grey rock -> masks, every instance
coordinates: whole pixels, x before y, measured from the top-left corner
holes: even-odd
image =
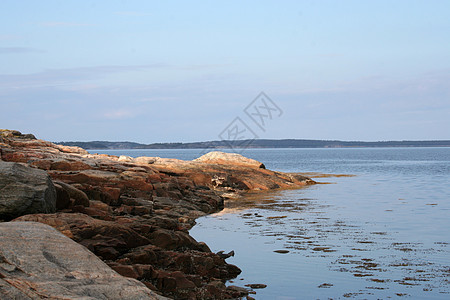
[[[0,224],[0,299],[106,299],[110,300],[129,299],[168,299],[156,294],[139,281],[121,276],[83,246],[73,241],[48,225],[34,222],[7,222]]]
[[[0,161],[0,219],[9,220],[26,214],[41,213],[54,213],[56,210],[56,190],[49,176],[45,171],[29,167],[23,164],[11,162]]]

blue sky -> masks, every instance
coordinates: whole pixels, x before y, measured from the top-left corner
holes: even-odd
[[[156,1],[19,1],[1,0],[0,8],[0,128],[17,129],[51,141],[127,140],[147,143],[216,140],[221,132],[238,116],[261,138],[292,138],[358,140],[415,140],[450,139],[450,1]],[[243,111],[261,91],[265,92],[284,113],[268,121],[264,130],[256,126]]]

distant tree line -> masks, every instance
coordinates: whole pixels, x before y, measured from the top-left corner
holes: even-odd
[[[202,149],[209,148],[213,149],[238,148],[242,145],[246,145],[246,148],[333,148],[356,147],[450,147],[450,140],[409,141],[377,141],[373,142],[353,141],[323,140],[291,139],[283,139],[279,140],[271,139],[256,139],[258,140],[220,141],[215,141],[184,143],[159,143],[145,144],[130,142],[91,141],[89,142],[60,142],[56,144],[71,146],[77,146],[86,149],[175,149]]]

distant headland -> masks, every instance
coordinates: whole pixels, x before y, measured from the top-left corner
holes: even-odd
[[[61,142],[55,143],[66,146],[77,146],[86,149],[176,149],[203,149],[208,148],[212,149],[243,148],[243,144],[247,148],[338,148],[361,147],[450,147],[450,140],[434,140],[412,141],[405,140],[403,141],[376,141],[372,142],[356,141],[322,140],[298,139],[257,139],[255,140],[238,140],[234,141],[228,140],[223,140],[200,142],[178,143],[160,143],[144,144],[132,142],[93,141],[87,142],[73,141],[67,142]]]

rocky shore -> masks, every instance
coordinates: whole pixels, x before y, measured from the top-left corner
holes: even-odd
[[[10,130],[0,130],[0,299],[166,299],[230,299],[248,296],[244,288],[225,286],[225,281],[235,277],[241,272],[238,267],[227,263],[223,255],[213,253],[206,244],[193,239],[188,232],[198,217],[220,211],[228,197],[237,197],[249,191],[289,188],[298,188],[315,182],[300,175],[270,171],[261,163],[237,154],[212,152],[192,161],[186,161],[153,157],[133,157],[90,154],[81,148],[57,145],[47,141],[37,139],[32,135]]]

